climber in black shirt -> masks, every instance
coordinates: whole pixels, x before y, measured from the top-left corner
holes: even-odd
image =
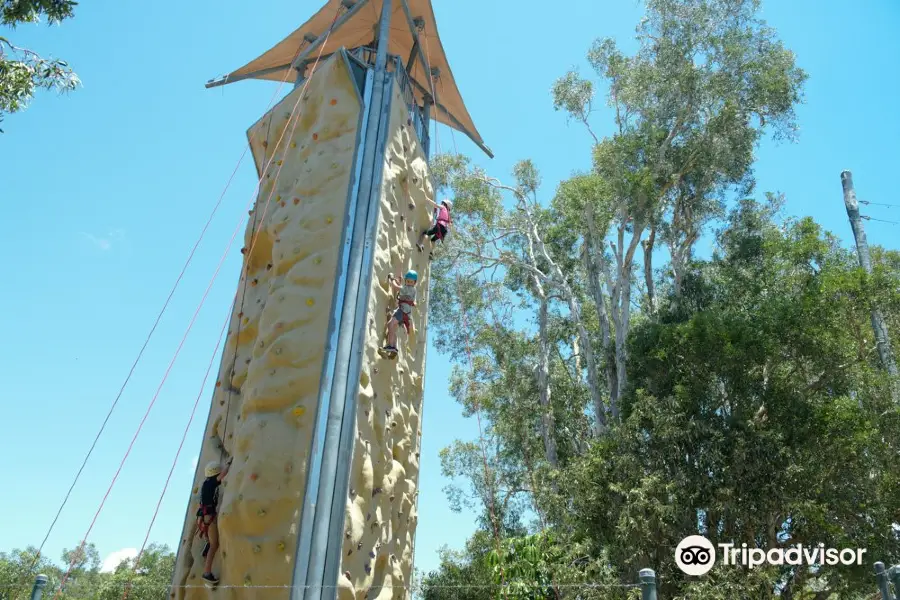
[[[219,498],[219,487],[227,473],[230,462],[223,471],[218,462],[214,461],[207,464],[204,472],[205,478],[200,491],[200,506],[197,513],[198,525],[201,538],[205,536],[208,541],[203,553],[205,559],[205,566],[202,578],[207,582],[214,585],[218,583],[218,579],[212,574],[212,564],[219,545],[219,533],[217,523],[217,509]]]

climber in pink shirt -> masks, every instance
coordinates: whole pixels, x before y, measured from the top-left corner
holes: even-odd
[[[424,246],[423,242],[426,236],[429,236],[433,245],[438,241],[443,241],[449,230],[452,221],[450,211],[453,205],[452,201],[445,198],[439,205],[430,200],[426,200],[435,208],[435,221],[433,226],[421,234],[417,244],[419,252],[424,251]],[[431,252],[428,258],[433,258]]]

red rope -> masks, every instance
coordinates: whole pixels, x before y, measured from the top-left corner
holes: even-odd
[[[225,195],[231,184],[253,141],[253,137],[245,147],[215,205],[191,250],[165,301],[144,341],[142,346],[116,396],[100,428],[54,518],[44,538],[39,547],[34,560],[28,572],[30,574],[41,555],[42,550],[50,536],[79,479],[120,399],[131,378],[174,295],[213,219],[221,205]],[[290,74],[289,70],[268,103],[266,111],[273,105],[276,97]]]
[[[134,561],[132,571],[132,577],[136,572],[141,558],[145,549],[153,526],[160,510],[161,506],[163,500],[182,450],[202,396],[222,340],[229,321],[226,319],[220,332],[218,340],[205,373],[197,396],[170,469],[142,544],[141,548]],[[124,591],[123,600],[127,598],[130,586],[126,586]]]
[[[91,532],[120,473],[149,414],[152,409],[178,355],[182,348],[199,312],[202,307],[240,228],[243,223],[243,215],[237,227],[236,227],[211,279],[171,361],[168,366],[161,382],[148,407],[109,487],[103,498],[97,511],[66,573],[62,579],[53,600],[57,600]],[[286,128],[282,133],[273,151],[272,156],[268,161],[248,203],[246,209],[250,207],[253,200],[285,134]],[[289,118],[292,119],[303,97],[304,86],[296,102]],[[275,184],[283,165],[279,165],[272,191],[274,194]],[[270,193],[263,212],[264,217],[273,193]],[[258,229],[253,239],[254,244],[258,235]],[[264,221],[260,218],[260,228]],[[319,56],[324,48],[323,43]],[[291,132],[296,128],[296,122]],[[252,251],[252,245],[248,254]]]
[[[202,396],[205,385],[214,362],[217,353],[222,340],[223,335],[226,329],[231,316],[230,313],[224,322],[214,351],[202,382],[200,390],[196,399],[187,425],[177,451],[168,475],[159,498],[158,502],[146,534],[140,551],[135,559],[132,571],[132,575],[136,572],[139,562],[147,543],[153,526],[157,517],[165,494],[169,485],[171,477],[176,465],[188,433],[189,428],[192,422],[200,400]],[[280,174],[283,167],[283,162],[279,166],[274,179],[272,189],[270,192],[266,201],[262,215],[258,221],[258,227],[254,228],[254,235],[251,240],[251,243],[247,252],[245,278],[249,273],[250,257],[258,239],[259,234],[263,226],[264,221],[268,206],[275,191]],[[287,137],[292,137],[297,125],[299,122],[299,118],[294,119],[294,115],[303,98],[310,81],[311,77],[306,79],[296,101],[289,118],[289,122],[293,119],[293,125],[291,129],[291,134]],[[336,13],[333,21],[323,41],[316,59],[312,66],[311,73],[314,73],[317,66],[321,58],[322,54],[335,22],[340,14],[340,6]],[[256,187],[258,188],[278,150],[287,128],[286,126],[273,149],[272,156],[268,161],[261,175],[260,180]],[[232,303],[232,312],[237,301],[237,292]],[[127,599],[128,591],[127,586],[123,596],[123,600]],[[228,246],[229,249],[234,240],[235,235],[233,235]],[[65,578],[60,586],[60,591],[62,588],[62,584],[65,583]],[[239,338],[240,326],[239,324],[238,333]],[[143,426],[143,420],[139,429]],[[87,535],[85,535],[85,540],[86,542]],[[130,452],[131,448],[130,446],[128,452]],[[285,79],[282,84],[286,81],[287,77]],[[235,231],[236,234],[239,227]],[[254,189],[254,194],[257,192]],[[207,292],[210,290],[207,287]],[[221,260],[219,265],[221,267]],[[132,444],[135,443],[133,439]],[[204,301],[206,296],[204,295]],[[166,375],[168,375],[168,369]],[[104,497],[104,503],[106,498]],[[118,475],[117,471],[116,478]],[[181,347],[179,346],[179,351]],[[163,381],[165,381],[165,376]],[[159,391],[157,390],[157,395]],[[82,547],[84,543],[82,542]]]

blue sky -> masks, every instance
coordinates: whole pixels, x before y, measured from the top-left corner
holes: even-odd
[[[1,478],[8,493],[0,495],[0,551],[39,543],[185,259],[242,152],[246,130],[264,111],[278,83],[246,82],[206,91],[202,83],[257,56],[309,17],[320,2],[124,2],[97,0],[80,4],[75,19],[58,28],[25,26],[11,33],[12,42],[69,60],[85,84],[68,98],[41,92],[26,112],[6,118],[0,138],[0,186],[7,257],[0,265],[5,292],[0,299],[6,341],[0,348],[3,417],[0,423]],[[799,109],[801,140],[793,145],[762,144],[756,169],[760,189],[786,193],[788,214],[810,215],[846,240],[851,238],[841,198],[840,171],[852,169],[860,199],[900,205],[894,179],[900,170],[897,59],[900,54],[900,6],[891,0],[769,2],[763,11],[810,74],[806,104]],[[495,174],[506,178],[514,161],[531,157],[542,170],[547,194],[572,171],[590,166],[587,134],[553,110],[548,92],[554,79],[574,65],[587,72],[584,55],[594,37],[613,36],[629,49],[641,10],[637,3],[606,0],[571,0],[550,11],[546,2],[514,0],[435,0],[435,10],[444,45],[470,112],[497,159],[488,160],[458,132],[457,146]],[[240,266],[240,255],[234,246],[89,540],[96,543],[102,555],[140,546],[229,307]],[[45,549],[53,556],[81,540],[255,187],[255,170],[246,159]],[[471,515],[450,513],[443,492],[437,451],[457,437],[473,437],[476,428],[446,393],[449,365],[432,349],[426,383],[417,568],[434,569],[441,544],[459,548],[474,527]],[[175,545],[179,536],[210,392],[207,388],[150,539]],[[900,226],[868,221],[869,242],[895,247]],[[900,208],[871,207],[866,214],[900,222]],[[601,111],[594,124],[600,133],[610,132],[609,116]],[[443,150],[452,147],[450,132],[442,127],[438,135]]]

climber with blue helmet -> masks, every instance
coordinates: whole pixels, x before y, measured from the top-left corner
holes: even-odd
[[[410,317],[416,299],[418,274],[414,270],[410,270],[404,275],[401,286],[401,280],[390,275],[388,279],[393,290],[398,292],[397,298],[398,306],[389,318],[385,325],[384,333],[387,339],[383,351],[393,357],[397,352],[396,341],[398,324],[403,324],[408,334],[414,329]]]
[[[421,253],[424,249],[424,240],[426,236],[430,238],[433,247],[439,241],[443,241],[449,231],[452,220],[450,213],[453,205],[451,200],[444,198],[440,205],[428,199],[425,200],[433,207],[435,212],[434,219],[434,223],[432,227],[422,232],[417,243],[417,248]],[[429,252],[429,259],[433,258],[432,252]]]

